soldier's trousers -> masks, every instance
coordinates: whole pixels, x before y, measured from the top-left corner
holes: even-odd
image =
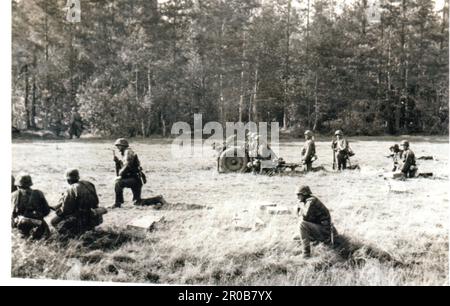
[[[346,154],[338,153],[337,158],[338,166],[338,170],[346,170],[347,168],[347,156]]]
[[[306,171],[306,172],[310,172],[312,171],[312,167],[313,163],[311,162],[305,162],[304,167]]]
[[[132,190],[133,196],[133,202],[137,202],[141,201],[142,187],[143,186],[141,181],[140,178],[136,177],[131,177],[133,178],[127,178],[123,179],[123,178],[116,181],[115,186],[116,200],[115,204],[119,204],[120,205],[124,203],[124,199],[123,192],[125,188],[129,188]]]
[[[303,253],[308,256],[312,255],[311,254],[311,242],[322,242],[327,244],[331,244],[331,230],[333,230],[334,237],[337,237],[337,232],[334,227],[331,229],[329,225],[325,225],[317,224],[305,221],[300,222],[300,232],[302,243],[303,249]]]
[[[41,219],[42,223],[39,227],[34,224],[29,222],[24,222],[16,226],[23,237],[31,238],[34,240],[38,240],[48,238],[50,234],[50,231],[47,223],[43,220],[42,221]]]
[[[96,227],[89,224],[87,217],[83,219],[79,217],[71,216],[66,217],[62,218],[57,216],[51,220],[52,226],[56,229],[59,234],[66,237],[74,237],[82,234],[86,232],[94,229]]]

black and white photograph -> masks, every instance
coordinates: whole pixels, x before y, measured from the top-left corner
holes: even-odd
[[[3,84],[10,95],[3,110],[8,129],[1,132],[10,144],[8,168],[2,175],[3,223],[7,228],[8,276],[17,283],[30,281],[87,284],[266,287],[289,286],[449,286],[449,0],[9,0],[10,23],[5,23],[11,45],[6,74],[11,82]],[[277,295],[264,290],[223,293],[222,301],[277,300]],[[182,291],[173,300],[209,303],[219,296]]]

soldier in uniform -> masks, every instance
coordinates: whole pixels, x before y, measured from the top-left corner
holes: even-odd
[[[394,163],[393,170],[391,171],[396,172],[399,168],[399,163],[402,157],[402,153],[403,153],[400,149],[399,145],[397,144],[393,145],[395,146],[390,147],[390,153],[391,153],[388,157],[392,158],[393,160],[393,165]]]
[[[50,214],[50,208],[44,195],[41,191],[30,189],[33,184],[31,176],[24,174],[19,176],[17,185],[18,189],[12,195],[13,212],[12,215],[12,227],[17,228],[24,237],[30,237],[33,239],[39,239],[48,237],[49,233],[50,233],[49,228],[44,218]]]
[[[63,195],[56,210],[56,217],[50,222],[61,235],[69,237],[73,237],[95,229],[95,227],[102,223],[102,215],[106,213],[106,210],[98,208],[99,201],[95,186],[90,182],[80,180],[79,170],[71,169],[66,172],[66,178],[69,186]]]
[[[343,170],[347,169],[347,160],[349,159],[350,155],[350,150],[348,141],[344,138],[344,134],[341,130],[337,130],[335,134],[336,138],[337,139],[332,142],[332,149],[337,153],[336,157],[338,166],[338,170]]]
[[[83,124],[81,115],[79,113],[75,107],[74,107],[71,114],[69,131],[70,139],[73,139],[73,136],[77,137],[75,138],[80,138],[83,130]]]
[[[297,196],[299,201],[298,213],[301,218],[300,227],[300,233],[303,249],[303,255],[306,259],[311,257],[311,242],[322,242],[332,246],[334,245],[334,240],[337,236],[337,232],[333,225],[329,211],[321,201],[317,197],[313,196],[309,186],[300,186],[297,192]]]
[[[405,140],[403,140],[401,144],[401,146],[403,150],[402,156],[402,160],[403,164],[401,165],[399,170],[401,171],[406,178],[414,178],[418,170],[416,164],[416,158],[414,152],[410,149],[410,145],[409,141]]]
[[[125,188],[131,188],[133,195],[133,201],[134,205],[141,205],[142,199],[141,197],[143,184],[147,183],[142,178],[146,179],[143,176],[141,165],[137,155],[129,146],[129,142],[125,139],[121,138],[116,141],[115,144],[121,154],[121,159],[114,155],[114,161],[116,165],[116,174],[117,176],[115,184],[116,199],[113,208],[120,208],[124,203],[124,199],[123,192]]]
[[[309,130],[308,130],[303,134],[305,135],[305,139],[306,141],[302,150],[302,162],[305,166],[306,167],[306,171],[308,172],[312,170],[312,164],[316,155],[316,148],[315,143],[313,139],[313,132]]]

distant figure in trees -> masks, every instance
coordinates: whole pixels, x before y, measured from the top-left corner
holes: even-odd
[[[336,139],[332,142],[332,150],[334,150],[335,154],[335,158],[337,162],[338,169],[339,171],[348,169],[347,168],[347,162],[351,156],[355,155],[354,154],[349,145],[349,142],[344,138],[344,134],[343,131],[339,130],[335,132],[335,134]]]
[[[316,158],[316,147],[313,138],[314,135],[312,131],[308,130],[304,133],[305,137],[305,141],[306,140],[301,153],[302,155],[302,162],[305,167],[306,171],[308,172],[312,171],[312,165],[314,161]]]
[[[82,118],[78,111],[76,107],[73,107],[71,113],[69,131],[70,139],[73,139],[73,137],[80,138],[84,128],[83,127],[83,123]]]
[[[31,189],[33,184],[31,176],[26,174],[19,175],[17,186],[18,188],[12,195],[12,203],[13,207],[12,220],[12,227],[17,228],[23,237],[37,240],[48,237],[50,233],[49,228],[44,218],[49,215],[51,210],[45,197],[41,191]]]

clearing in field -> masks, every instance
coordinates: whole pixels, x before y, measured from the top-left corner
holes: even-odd
[[[391,169],[391,161],[385,157],[389,147],[401,139],[367,138],[350,140],[356,155],[352,161],[361,165],[361,170],[341,173],[332,172],[330,141],[317,141],[318,159],[316,165],[324,165],[329,171],[308,174],[303,176],[270,176],[246,174],[218,174],[216,170],[216,157],[213,150],[203,158],[171,158],[169,141],[133,141],[132,148],[138,153],[149,180],[143,191],[144,196],[163,194],[170,204],[157,211],[153,208],[133,207],[129,201],[123,209],[110,211],[104,218],[106,222],[94,233],[89,233],[79,240],[65,243],[52,238],[48,241],[36,243],[22,240],[13,232],[12,277],[148,283],[235,285],[448,285],[448,143],[446,138],[415,138],[410,139],[417,156],[434,155],[436,160],[419,161],[420,170],[436,174],[432,179],[421,178],[403,182],[387,180],[382,175]],[[35,183],[34,188],[42,190],[53,207],[65,188],[64,171],[68,168],[78,168],[83,178],[96,184],[102,206],[108,206],[114,203],[113,183],[115,172],[111,154],[112,141],[82,141],[68,142],[17,142],[13,144],[13,175],[25,171],[31,174]],[[312,260],[302,259],[300,243],[292,238],[298,233],[298,220],[293,211],[296,205],[295,188],[306,183],[330,210],[337,230],[345,237],[349,253],[342,256],[322,245],[313,246]],[[126,227],[131,220],[148,215],[164,218],[149,232]],[[301,141],[283,142],[280,147],[281,155],[287,161],[300,162]],[[260,209],[275,204],[286,208],[283,214],[269,213],[271,209]],[[126,199],[131,200],[131,193],[126,194]]]

